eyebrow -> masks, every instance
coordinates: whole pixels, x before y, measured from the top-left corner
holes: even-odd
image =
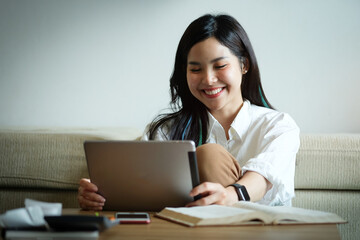
[[[214,59],[209,62],[212,63],[213,63],[223,59],[224,59],[229,57],[222,56],[224,57],[219,57]],[[195,61],[191,61],[189,62],[188,63],[188,64],[193,65],[200,65],[200,63]]]

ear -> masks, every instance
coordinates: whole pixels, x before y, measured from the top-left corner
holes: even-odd
[[[241,66],[242,74],[246,74],[247,73],[249,69],[249,64],[250,66],[248,58],[244,58],[246,57],[242,58],[241,62]]]

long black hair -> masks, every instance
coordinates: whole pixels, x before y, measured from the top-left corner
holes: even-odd
[[[174,69],[170,81],[170,86],[171,100],[170,105],[173,111],[172,113],[159,115],[150,125],[148,133],[150,140],[154,139],[157,129],[164,124],[171,122],[169,132],[170,140],[193,140],[197,146],[205,142],[207,137],[208,123],[208,116],[206,106],[194,97],[191,93],[188,86],[186,77],[188,53],[194,45],[211,37],[215,37],[220,43],[230,49],[233,54],[238,57],[240,62],[246,64],[248,72],[243,77],[241,87],[242,96],[253,104],[265,107],[272,108],[263,91],[260,79],[260,74],[255,54],[249,39],[245,31],[236,19],[228,15],[213,15],[207,14],[197,19],[191,23],[185,31],[179,43],[176,54]]]

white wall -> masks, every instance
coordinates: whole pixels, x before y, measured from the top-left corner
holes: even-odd
[[[257,54],[265,90],[270,102],[279,110],[290,113],[304,133],[360,133],[360,80],[359,76],[360,54],[360,0],[328,0],[318,1],[278,0],[238,1],[224,0],[220,1],[202,0],[163,1],[159,0],[145,1],[102,1],[0,0],[0,127],[28,126],[33,127],[107,127],[128,126],[142,129],[162,109],[167,108],[169,100],[168,83],[172,70],[176,48],[183,31],[192,20],[206,13],[228,13],[237,18],[247,31]]]

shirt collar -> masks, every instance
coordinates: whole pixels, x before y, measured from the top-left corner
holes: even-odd
[[[206,138],[210,138],[211,134],[210,134],[213,130],[216,124],[217,124],[221,125],[219,123],[212,114],[208,111],[207,110],[209,122],[208,123],[208,137]]]
[[[245,99],[242,107],[231,125],[231,127],[235,129],[235,130],[242,141],[245,135],[250,125],[251,121],[251,115],[250,108],[251,110],[251,105],[250,101]]]
[[[233,128],[239,136],[241,140],[243,139],[249,127],[251,122],[251,118],[250,113],[251,104],[248,100],[244,99],[244,102],[242,107],[235,118],[232,124],[231,123],[231,128]],[[218,125],[220,127],[221,127],[220,123],[216,120],[214,116],[208,111],[208,117],[209,121],[208,126],[208,138],[209,138],[211,134],[210,134],[214,129],[214,127]]]

